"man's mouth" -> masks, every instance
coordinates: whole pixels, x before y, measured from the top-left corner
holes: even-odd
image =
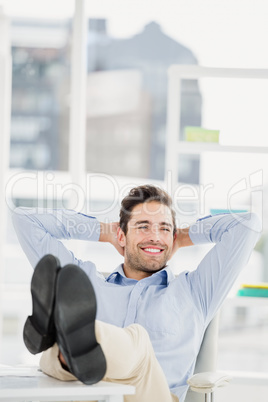
[[[157,255],[161,254],[164,250],[163,248],[155,247],[143,247],[141,248],[145,253],[150,254]]]

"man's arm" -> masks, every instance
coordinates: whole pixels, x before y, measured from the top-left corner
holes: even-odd
[[[100,236],[100,224],[97,219],[73,211],[61,209],[48,209],[38,210],[27,208],[18,208],[13,211],[12,219],[19,241],[32,266],[35,267],[40,258],[47,254],[53,254],[59,258],[62,266],[69,263],[80,265],[80,261],[76,258],[71,251],[66,248],[60,240],[69,239],[76,239],[92,241],[98,241]]]
[[[217,215],[199,220],[194,224],[190,226],[189,235],[194,245],[195,244],[216,243],[214,247],[210,250],[201,262],[196,270],[188,273],[186,277],[195,303],[203,313],[208,323],[220,306],[229,292],[241,270],[247,263],[261,232],[261,224],[257,215],[250,213],[242,213],[240,214],[231,214]]]

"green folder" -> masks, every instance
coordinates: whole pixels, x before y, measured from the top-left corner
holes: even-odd
[[[268,289],[262,288],[258,288],[251,287],[249,288],[243,288],[238,290],[237,295],[237,296],[248,297],[268,297]]]
[[[215,130],[207,129],[200,127],[189,126],[185,127],[185,139],[186,141],[197,142],[214,142],[218,143],[219,141],[219,130]]]

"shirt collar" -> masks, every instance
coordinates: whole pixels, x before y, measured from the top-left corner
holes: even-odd
[[[165,285],[167,286],[175,277],[170,267],[168,265],[160,271],[155,273],[149,277],[142,280],[148,282],[149,286],[151,284],[158,284]],[[136,280],[129,278],[126,277],[123,268],[123,264],[120,264],[106,279],[107,282],[110,282],[116,279],[116,277],[121,276],[121,279],[125,278],[124,279],[130,282],[135,281],[133,282],[137,282]]]

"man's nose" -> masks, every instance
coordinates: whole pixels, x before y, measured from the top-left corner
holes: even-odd
[[[160,239],[160,233],[159,228],[155,226],[156,227],[152,226],[149,236],[150,237],[150,241],[158,241],[159,243]]]

